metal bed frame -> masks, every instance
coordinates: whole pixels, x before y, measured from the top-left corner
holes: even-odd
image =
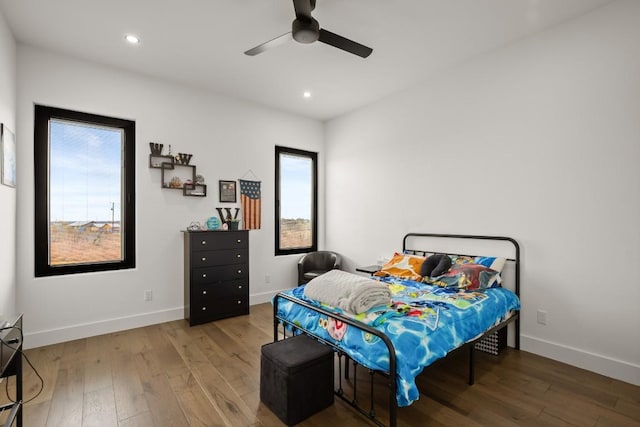
[[[378,426],[386,427],[376,416],[374,405],[374,375],[378,374],[386,378],[389,389],[389,427],[397,427],[396,372],[396,354],[393,345],[389,339],[383,332],[355,320],[310,304],[291,296],[279,292],[273,299],[274,342],[279,340],[280,325],[282,326],[283,338],[287,338],[287,326],[295,333],[300,331],[323,343],[332,347],[338,356],[339,383],[338,388],[334,390],[336,396],[340,398]],[[365,409],[360,406],[357,397],[357,362],[353,361],[340,347],[315,335],[307,330],[278,315],[278,304],[280,299],[285,299],[342,322],[378,337],[385,343],[389,354],[389,372],[367,369],[370,379],[370,395],[369,408]],[[515,264],[514,292],[520,297],[520,247],[516,240],[509,237],[495,236],[467,235],[431,233],[407,233],[403,239],[403,253],[426,255],[434,252],[430,251],[411,249],[407,247],[407,241],[413,237],[464,239],[499,241],[505,241],[511,243],[514,248],[514,257],[506,260]],[[514,322],[515,326],[515,348],[520,350],[520,323],[519,312],[514,312],[510,317],[491,328],[479,337],[462,345],[459,349],[467,347],[469,352],[469,369],[468,384],[473,386],[475,373],[475,360],[474,355],[475,343]],[[354,364],[353,384],[353,390],[351,399],[345,395],[342,385],[341,369],[345,357],[344,370],[344,378],[349,379],[349,359]],[[443,252],[448,255],[463,255],[458,254]]]

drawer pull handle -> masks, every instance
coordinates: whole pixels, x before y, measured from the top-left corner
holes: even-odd
[[[237,254],[237,258],[241,258],[241,254]]]
[[[202,261],[206,261],[208,259],[206,257],[202,257]]]
[[[202,245],[206,245],[206,241],[204,239],[201,243]]]
[[[202,311],[206,311],[206,307],[202,307]]]
[[[207,293],[206,289],[205,291],[202,291],[203,296],[204,295],[208,294]]]
[[[243,285],[238,285],[238,289],[242,289],[243,287]]]
[[[241,239],[239,239],[238,238],[237,243],[241,243]]]
[[[242,272],[242,270],[238,270],[238,274],[241,274]]]
[[[240,304],[243,302],[239,300],[238,299],[237,303]]]
[[[203,276],[201,277],[206,278],[207,276],[207,274],[205,273],[201,275]]]

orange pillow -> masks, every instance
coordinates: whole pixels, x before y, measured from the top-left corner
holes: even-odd
[[[384,264],[379,271],[374,274],[377,276],[393,276],[405,279],[419,281],[423,280],[420,274],[421,266],[425,259],[424,257],[395,253],[391,260]]]

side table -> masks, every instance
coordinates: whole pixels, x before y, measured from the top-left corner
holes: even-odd
[[[355,271],[365,273],[371,275],[372,275],[381,269],[379,265],[367,265],[369,266],[365,266],[357,267]]]

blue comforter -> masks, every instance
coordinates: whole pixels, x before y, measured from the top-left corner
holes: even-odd
[[[424,368],[451,351],[476,338],[500,321],[512,310],[520,310],[519,298],[511,291],[500,287],[477,291],[469,291],[438,287],[418,282],[390,277],[378,278],[389,285],[392,295],[392,306],[375,307],[365,313],[354,315],[307,298],[304,294],[304,286],[299,287],[283,292],[312,304],[360,321],[384,332],[394,345],[397,357],[397,402],[399,406],[407,406],[420,397],[414,379]],[[284,299],[278,301],[278,315],[341,347],[351,358],[367,368],[389,372],[389,358],[387,348],[379,338],[363,331]]]

